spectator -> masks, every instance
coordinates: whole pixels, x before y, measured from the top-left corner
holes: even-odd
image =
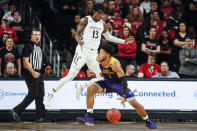
[[[15,11],[13,14],[13,21],[8,25],[15,30],[16,34],[18,37],[18,43],[24,42],[24,28],[23,24],[20,19],[21,16],[19,11]]]
[[[10,35],[6,32],[4,32],[1,37],[0,46],[0,50],[7,45],[5,43],[6,40],[9,36]]]
[[[137,77],[135,73],[135,69],[136,70],[134,65],[130,64],[126,66],[126,70],[125,74],[127,78],[136,78]]]
[[[195,49],[193,45],[193,41],[192,38],[188,37],[187,37],[185,41],[186,42],[185,47],[180,50],[179,59],[180,57],[180,64],[179,73],[181,78],[197,78],[197,67],[196,69],[197,65],[197,49]]]
[[[13,39],[15,42],[18,41],[18,38],[14,29],[9,26],[8,25],[8,20],[6,19],[2,19],[2,22],[0,28],[0,38],[4,32],[7,32],[11,38],[12,36],[13,38]]]
[[[85,78],[86,76],[86,75],[81,69],[79,72],[75,77],[78,78]],[[62,77],[65,77],[68,73],[70,69],[68,69],[64,71],[62,75]]]
[[[182,20],[183,22],[182,13],[179,11],[173,11],[170,16],[168,20],[167,19],[169,28],[175,30],[175,32],[178,32],[179,30],[178,31],[179,27],[178,29],[179,25],[179,24]]]
[[[0,53],[0,75],[4,73],[6,64],[9,63],[14,63],[14,64],[17,68],[18,74],[21,75],[21,62],[20,55],[17,48],[14,47],[14,42],[12,38],[8,37],[6,40],[6,47],[1,50]]]
[[[102,4],[104,8],[104,13],[107,13],[108,7],[108,0],[104,0]]]
[[[157,63],[159,63],[160,65],[161,61],[167,61],[169,65],[170,69],[172,69],[174,62],[172,56],[172,49],[173,45],[168,33],[168,30],[166,29],[165,28],[162,32],[162,34],[160,40],[160,53],[158,55],[157,59]]]
[[[133,7],[139,7],[142,14],[144,14],[144,8],[142,7],[140,7],[140,1],[138,0],[131,0],[131,4],[132,3],[129,8],[130,12],[131,11]]]
[[[14,3],[10,3],[9,6],[9,12],[5,13],[5,16],[4,14],[3,19],[6,19],[10,22],[12,22],[14,18],[13,19],[13,14],[16,10],[16,5]],[[21,15],[19,18],[19,21],[21,21]]]
[[[49,63],[48,63],[44,65],[44,70],[43,77],[46,78],[53,78],[57,76],[53,73],[53,65]]]
[[[22,52],[22,51],[24,47],[25,37],[24,30],[24,26],[21,20],[20,19],[21,16],[19,11],[15,11],[13,14],[13,22],[12,22],[8,25],[15,30],[18,37],[18,41],[16,42],[15,43],[16,47],[17,47],[20,54],[21,56]]]
[[[139,7],[133,7],[133,9],[129,12],[128,19],[129,17],[129,22],[130,22],[132,26],[132,30],[134,33],[135,35],[137,31],[137,30],[139,27],[144,21],[143,14],[141,12]]]
[[[156,54],[160,53],[160,45],[158,41],[156,39],[156,29],[152,27],[151,27],[149,31],[149,37],[145,39],[142,43],[141,50],[143,53],[141,53],[141,57],[139,61],[140,64],[142,64],[146,62],[148,55],[152,54]]]
[[[87,69],[86,72],[86,76],[92,78],[96,77],[95,73],[89,69]]]
[[[122,39],[126,39],[125,40],[131,37],[132,39],[132,41],[127,42],[129,43],[123,44],[117,44],[118,50],[117,56],[119,61],[120,61],[123,69],[125,69],[128,64],[132,64],[136,67],[134,68],[137,69],[136,57],[136,53],[137,47],[134,35],[129,28],[130,27],[124,26],[122,30],[122,35],[123,33]],[[137,73],[137,70],[134,71]]]
[[[121,8],[118,7],[114,8],[114,13],[111,19],[112,21],[113,19],[113,29],[115,33],[116,31],[119,37],[121,36],[121,32],[123,23],[123,20],[120,16],[120,9]]]
[[[157,41],[158,40],[159,40],[163,27],[163,25],[162,20],[161,22],[157,11],[153,11],[152,13],[151,11],[151,16],[150,25],[151,27],[155,27],[156,31],[156,36],[155,36]]]
[[[140,66],[138,72],[138,76],[136,77],[141,78],[150,78],[158,73],[162,72],[161,71],[161,69],[159,65],[155,63],[156,59],[156,56],[152,55],[148,55],[148,61],[145,63],[141,65]]]
[[[123,4],[122,2],[121,10],[122,14],[121,13],[122,18],[126,18],[126,17],[128,14],[129,10],[129,6],[132,5],[131,0],[125,0]]]
[[[101,17],[101,19],[104,21],[102,22],[107,22],[108,18],[107,20],[107,15],[104,13]]]
[[[20,76],[18,75],[17,72],[15,65],[12,63],[7,63],[6,66],[4,76],[6,78],[16,78]]]
[[[171,13],[175,10],[172,6],[170,0],[164,0],[161,6],[160,5],[160,9],[164,14],[164,18],[167,19],[168,19]]]
[[[151,16],[151,12],[156,11],[158,12],[159,16],[160,19],[163,20],[163,12],[158,8],[158,4],[157,0],[151,0],[150,2],[150,6],[151,8],[149,13],[145,15],[146,19],[146,20],[150,20],[150,16],[151,18],[150,14]]]
[[[115,34],[114,30],[113,29],[113,21],[109,20],[106,21],[107,27],[107,29],[111,36],[112,35],[117,37],[118,34]]]
[[[179,78],[179,75],[175,72],[173,72],[169,70],[169,66],[167,61],[162,61],[160,65],[161,67],[161,71],[162,72],[158,73],[151,78]]]
[[[176,33],[174,41],[174,47],[173,54],[175,61],[176,65],[175,66],[175,71],[178,71],[179,69],[180,64],[179,53],[180,49],[182,49],[185,45],[186,47],[186,43],[185,41],[187,37],[190,37],[190,35],[187,31],[187,27],[185,22],[180,22],[179,27],[179,32]],[[194,44],[195,44],[194,39],[192,39],[193,43]]]
[[[108,19],[112,19],[111,18],[114,13],[114,8],[116,7],[115,0],[109,0],[108,3],[108,10],[107,11]]]
[[[124,20],[123,24],[124,22],[123,27],[126,26],[128,26],[130,29],[131,31],[132,29],[131,23],[130,23],[128,18],[124,18]]]
[[[92,17],[93,13],[94,0],[87,0],[86,2],[86,6],[84,10],[81,12],[80,11],[81,14],[79,15],[83,17],[86,16],[91,15]]]

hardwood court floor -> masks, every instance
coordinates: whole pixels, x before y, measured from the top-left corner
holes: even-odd
[[[132,123],[124,122],[111,124],[109,123],[99,123],[94,126],[91,127],[79,124],[75,122],[73,122],[67,123],[69,122],[62,123],[64,122],[58,123],[39,123],[26,122],[22,123],[0,123],[0,131],[197,131],[197,123],[157,123],[158,129],[148,129],[144,127],[144,123]]]

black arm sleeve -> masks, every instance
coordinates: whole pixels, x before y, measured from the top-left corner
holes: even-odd
[[[125,76],[121,77],[120,76],[121,84],[123,89],[122,91],[122,95],[124,98],[126,94],[127,84],[127,80]]]

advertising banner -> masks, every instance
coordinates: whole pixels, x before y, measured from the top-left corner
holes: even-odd
[[[197,110],[197,81],[128,81],[128,85],[134,94],[137,101],[143,105],[145,109],[154,110],[173,110],[188,111]],[[50,107],[45,108],[51,110],[68,109],[86,109],[86,100],[87,90],[85,89],[81,94],[79,102],[76,98],[75,82],[85,82],[81,80],[79,81],[74,81],[70,82],[60,89],[54,96],[51,103]],[[22,101],[27,94],[27,88],[24,80],[16,81],[8,81],[0,80],[0,110],[6,110],[11,109]],[[127,102],[124,108],[117,99],[120,96],[115,93],[107,93],[105,94],[95,94],[94,99],[95,97],[95,102],[94,109],[107,109],[111,108],[126,109],[133,109]],[[56,87],[57,81],[52,80],[52,81],[47,80],[44,81],[45,85],[45,93],[48,93],[52,88]],[[27,109],[35,109],[35,105],[33,101],[33,103],[29,105]]]

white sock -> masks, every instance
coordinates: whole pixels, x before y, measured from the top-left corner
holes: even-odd
[[[83,91],[85,88],[88,88],[88,82],[82,82],[81,85]]]
[[[145,117],[143,117],[143,120],[147,120],[148,119],[148,115]]]
[[[93,113],[93,109],[87,109],[87,113]]]

